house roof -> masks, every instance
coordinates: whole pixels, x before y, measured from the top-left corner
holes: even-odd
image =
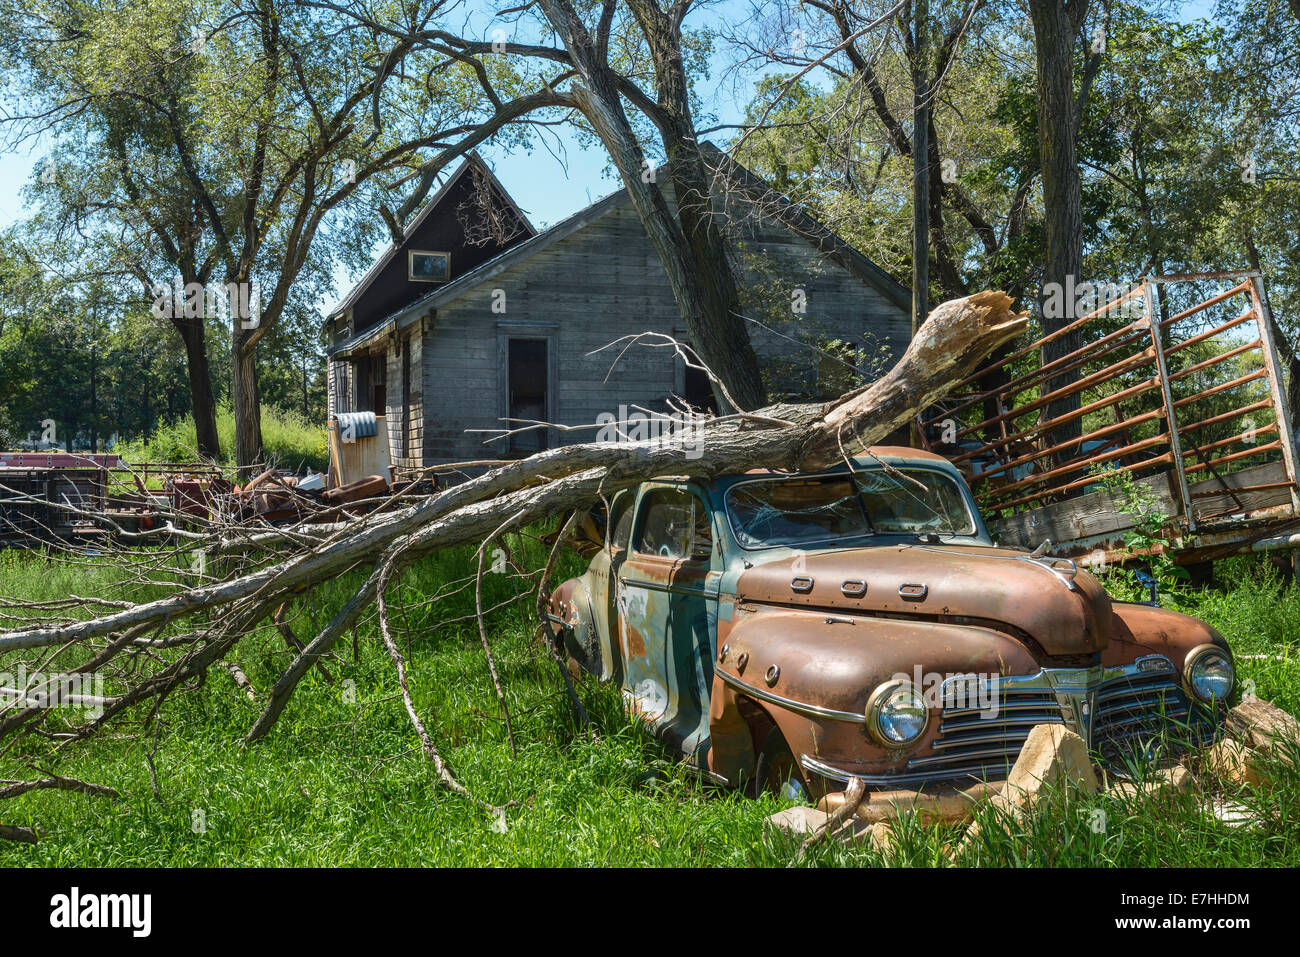
[[[403,230],[403,240],[401,244],[390,242],[384,251],[342,301],[331,310],[327,317],[328,322],[353,306],[360,297],[416,232],[419,226],[450,192],[469,169],[475,168],[488,177],[491,184],[518,215],[529,235],[537,235],[536,230],[516,204],[485,162],[474,152],[470,152],[430,200],[426,202]]]
[[[621,188],[540,233],[535,234],[431,292],[401,308],[328,350],[329,358],[343,358],[397,330],[405,329],[433,310],[496,276],[516,263],[569,236],[629,201],[627,189]],[[783,195],[779,194],[754,174],[709,143],[704,143],[703,148],[707,160],[725,168],[750,200],[764,203],[787,227],[810,239],[821,253],[869,283],[900,308],[910,308],[910,290]],[[336,316],[345,306],[341,306],[331,314]],[[373,267],[366,277],[376,273]],[[436,199],[425,208],[436,205]]]

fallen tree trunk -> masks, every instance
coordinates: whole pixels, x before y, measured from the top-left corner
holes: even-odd
[[[274,540],[289,556],[229,580],[175,591],[161,598],[80,621],[57,621],[0,632],[0,654],[30,649],[96,647],[96,664],[118,655],[135,653],[139,636],[203,614],[186,643],[186,651],[174,660],[150,658],[153,671],[138,676],[81,733],[88,734],[136,703],[166,695],[224,659],[238,641],[292,599],[357,567],[373,567],[373,572],[281,674],[246,739],[251,742],[265,735],[283,712],[303,676],[374,606],[385,584],[425,555],[466,543],[476,543],[558,514],[587,509],[615,492],[661,475],[706,477],[764,467],[789,470],[825,468],[882,439],[946,393],[953,382],[973,371],[981,358],[1025,329],[1026,315],[1011,312],[1011,299],[1001,292],[984,292],[936,307],[895,367],[878,381],[825,405],[781,406],[693,422],[691,431],[652,441],[580,443],[556,448],[501,466],[405,508],[315,530],[305,524]],[[7,722],[0,707],[0,736],[31,724],[31,708]],[[218,536],[210,547],[213,554],[232,549],[231,539]]]

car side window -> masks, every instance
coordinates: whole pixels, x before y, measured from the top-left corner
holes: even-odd
[[[710,555],[713,543],[710,513],[702,501],[687,490],[678,488],[659,488],[649,492],[642,498],[641,517],[637,530],[635,549],[638,553],[672,559],[707,559]]]
[[[634,510],[635,494],[631,491],[624,491],[614,498],[611,508],[613,519],[611,542],[611,547],[625,552],[629,547]]]

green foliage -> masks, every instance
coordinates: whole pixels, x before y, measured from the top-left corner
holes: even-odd
[[[263,404],[261,412],[261,424],[266,461],[284,468],[323,471],[328,467],[328,451],[325,427],[305,421],[298,413]],[[190,416],[160,425],[145,438],[123,443],[116,449],[129,463],[197,461],[194,417]],[[224,458],[221,464],[233,466],[235,424],[233,412],[228,405],[217,410],[217,430]]]
[[[1169,553],[1155,549],[1167,543],[1167,528],[1170,518],[1161,501],[1150,485],[1135,481],[1131,471],[1108,463],[1092,465],[1090,472],[1099,477],[1106,489],[1119,498],[1118,511],[1131,517],[1134,523],[1124,534],[1125,548],[1134,556],[1141,556],[1149,566],[1151,574],[1161,586],[1170,587],[1189,578],[1187,571],[1174,563]],[[1119,567],[1109,569],[1105,575],[1108,589],[1116,585],[1130,593],[1123,597],[1133,600],[1133,592],[1142,593],[1131,569]],[[1119,578],[1124,584],[1112,582],[1110,578]]]

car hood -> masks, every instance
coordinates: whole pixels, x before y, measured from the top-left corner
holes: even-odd
[[[990,547],[906,544],[803,553],[768,561],[742,572],[736,583],[738,600],[875,614],[975,620],[1000,624],[1030,636],[1049,657],[1083,655],[1100,651],[1107,645],[1112,612],[1109,597],[1096,579],[1081,569],[1072,575],[1069,566],[1058,561],[1054,571],[1050,559],[1031,560],[1028,553]]]

